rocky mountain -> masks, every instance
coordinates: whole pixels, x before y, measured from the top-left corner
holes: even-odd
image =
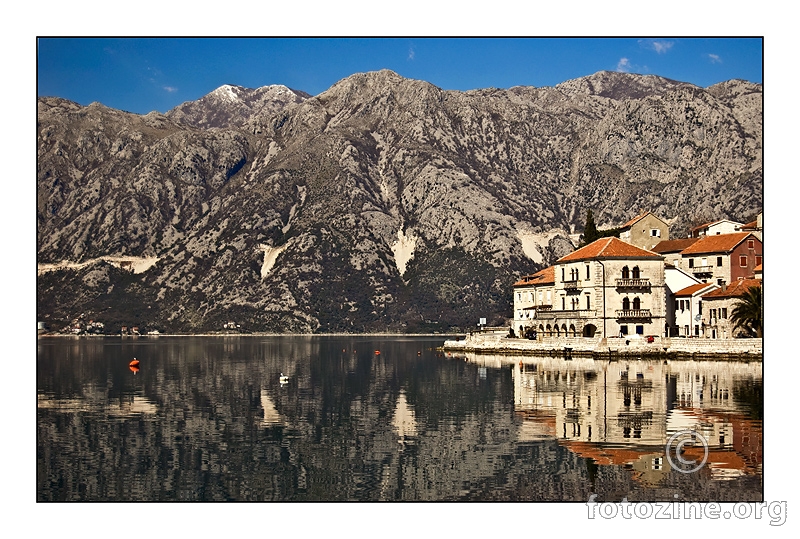
[[[267,115],[279,112],[289,104],[300,103],[312,96],[304,92],[295,90],[282,85],[272,85],[254,89],[248,89],[240,86],[224,85],[196,101],[186,102],[167,112],[165,116],[177,122],[200,128],[220,127],[224,128],[240,126],[251,117],[258,114]]]
[[[37,237],[39,318],[57,327],[82,313],[111,325],[138,325],[166,331],[218,330],[229,320],[251,331],[439,331],[473,327],[481,316],[498,325],[511,314],[511,284],[519,275],[537,270],[574,249],[568,234],[581,232],[588,208],[601,229],[620,225],[644,208],[671,222],[671,237],[681,237],[694,221],[716,219],[750,220],[763,207],[762,85],[732,80],[705,89],[660,77],[604,72],[548,88],[521,87],[456,92],[381,71],[351,75],[315,97],[275,85],[255,90],[227,86],[163,114],[134,115],[94,103],[85,107],[52,96],[38,99]]]

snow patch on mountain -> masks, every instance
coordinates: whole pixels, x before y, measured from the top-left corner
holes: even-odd
[[[234,87],[230,85],[223,85],[215,90],[213,93],[218,97],[225,100],[232,102],[238,101],[239,97]]]

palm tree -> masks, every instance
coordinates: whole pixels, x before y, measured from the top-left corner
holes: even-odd
[[[748,288],[745,292],[738,300],[731,313],[731,321],[735,327],[743,330],[750,336],[754,336],[759,338],[763,338],[763,315],[762,292],[761,286],[753,286]]]

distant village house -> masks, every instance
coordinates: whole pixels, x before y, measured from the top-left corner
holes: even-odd
[[[731,338],[741,335],[728,319],[739,298],[752,286],[761,286],[763,271],[763,255],[761,214],[756,222],[746,225],[724,220],[693,228],[688,238],[670,240],[667,223],[649,212],[644,212],[623,225],[619,238],[602,238],[557,260],[555,264],[518,280],[514,285],[514,315],[512,328],[517,336],[540,340],[555,337],[573,337],[606,338],[636,336]]]

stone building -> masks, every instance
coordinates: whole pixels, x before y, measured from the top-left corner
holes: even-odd
[[[680,238],[678,239],[661,241],[650,250],[664,257],[665,264],[673,266],[680,269],[686,269],[682,267],[684,263],[682,253],[685,249],[697,242],[700,238]]]
[[[532,338],[532,334],[536,329],[535,319],[538,313],[552,310],[554,287],[554,266],[550,266],[532,275],[526,276],[514,283],[514,322],[512,327],[519,337],[525,337],[528,333]]]
[[[667,223],[650,212],[643,212],[627,222],[620,227],[619,239],[637,247],[648,250],[652,250],[658,243],[665,240],[669,240],[669,227]]]
[[[660,255],[640,248],[614,237],[600,239],[557,260],[554,266],[515,283],[514,303],[514,330],[524,334],[530,329],[535,330],[539,339],[562,336],[573,337],[622,337],[630,335],[664,335],[666,319],[665,276],[664,259]]]
[[[751,287],[759,287],[763,284],[761,279],[744,279],[733,282],[730,286],[725,286],[701,296],[704,305],[701,320],[701,334],[707,338],[722,339],[736,337],[744,332],[735,328],[730,319],[732,312],[742,295]]]

